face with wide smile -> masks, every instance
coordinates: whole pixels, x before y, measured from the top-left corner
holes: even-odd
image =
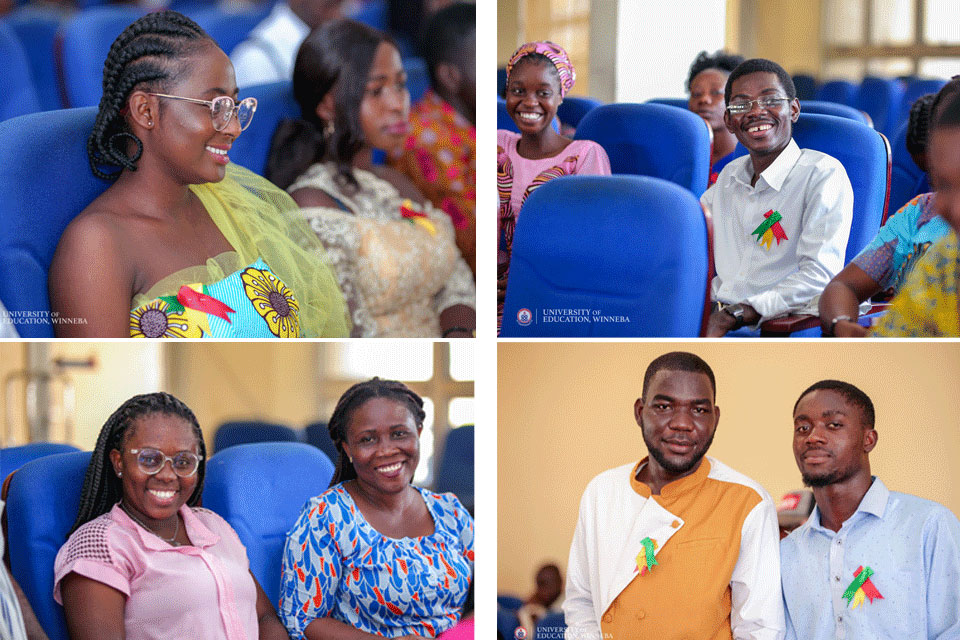
[[[509,114],[522,134],[537,135],[551,125],[556,115],[557,108],[562,101],[558,74],[555,67],[550,63],[522,58],[511,70],[506,91],[506,106]]]
[[[728,73],[718,69],[706,69],[696,75],[690,83],[690,95],[688,101],[688,108],[701,117],[715,130],[725,129],[724,118],[725,109],[724,92]]]
[[[688,475],[695,471],[712,442],[719,419],[719,408],[714,403],[714,390],[707,375],[699,372],[677,371],[664,369],[657,372],[650,381],[645,398],[637,399],[635,406],[635,417],[642,431],[643,438],[650,454],[648,465],[658,467],[675,479]]]
[[[754,102],[746,113],[734,115],[725,110],[724,119],[727,128],[750,153],[753,158],[768,156],[775,158],[788,144],[792,135],[792,124],[799,116],[800,108],[798,99],[780,101],[774,106],[764,108]],[[786,94],[776,74],[771,72],[753,72],[735,79],[731,87],[731,97],[728,105],[767,98],[786,98]]]
[[[366,145],[378,149],[389,150],[402,146],[409,131],[409,119],[410,96],[406,85],[407,77],[397,48],[386,42],[382,42],[378,46],[368,74],[365,92],[359,108],[359,120],[364,136]]]
[[[863,426],[861,409],[847,401],[841,393],[830,389],[817,389],[804,396],[798,404],[794,416],[793,452],[805,485],[813,487],[822,487],[845,482],[867,469],[867,455],[876,444],[876,431]]]
[[[357,481],[366,490],[387,494],[403,491],[412,481],[419,459],[419,430],[412,414],[403,403],[392,399],[376,397],[369,400],[355,410],[351,416],[343,446],[357,474]]]
[[[126,508],[145,523],[152,526],[175,516],[179,508],[192,496],[197,484],[197,473],[187,477],[179,477],[173,470],[171,462],[165,461],[160,471],[151,475],[141,470],[137,461],[138,455],[130,452],[132,450],[155,449],[172,458],[181,452],[189,452],[199,455],[199,446],[192,426],[180,416],[162,413],[153,413],[137,418],[129,428],[133,431],[125,439],[122,452],[115,449],[109,453],[115,473],[122,472],[123,503]]]

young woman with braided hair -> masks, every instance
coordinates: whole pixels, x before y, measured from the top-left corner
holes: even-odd
[[[257,102],[251,98],[237,102],[237,88],[230,60],[195,22],[173,10],[148,14],[131,24],[113,43],[104,65],[103,94],[87,149],[93,174],[114,183],[74,219],[63,234],[51,265],[49,285],[52,308],[62,316],[85,320],[81,323],[57,324],[58,337],[288,337],[345,336],[350,332],[345,303],[325,259],[322,247],[301,217],[294,201],[265,180],[229,162],[229,148],[253,117]]]
[[[457,624],[472,577],[474,560],[472,518],[453,494],[440,495],[410,485],[419,460],[419,437],[425,416],[422,399],[400,382],[374,379],[354,385],[341,397],[329,421],[329,433],[339,453],[331,488],[308,502],[288,535],[283,557],[280,614],[292,638],[370,640],[380,637],[414,640],[434,637]]]
[[[178,399],[164,392],[133,396],[112,414],[102,429],[85,476],[78,515],[67,543],[60,549],[55,564],[55,599],[63,604],[72,640],[157,639],[177,638],[208,639],[285,639],[289,638],[269,600],[249,570],[245,549],[230,525],[213,512],[198,507],[203,487],[206,452],[200,427],[192,411]]]

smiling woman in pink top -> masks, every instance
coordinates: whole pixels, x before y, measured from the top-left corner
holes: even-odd
[[[219,515],[198,506],[205,472],[205,448],[200,428],[192,411],[179,400],[164,392],[132,397],[111,416],[102,429],[84,481],[79,512],[70,537],[56,557],[54,598],[63,605],[71,640],[154,640],[185,637],[198,640],[285,639],[289,638],[269,600],[250,571],[246,551],[233,529]]]

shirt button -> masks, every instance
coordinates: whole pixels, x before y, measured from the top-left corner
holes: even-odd
[[[680,526],[680,522],[677,520],[675,520],[671,523],[671,527],[676,529],[677,528]]]
[[[844,616],[840,615],[837,618],[837,622],[838,624],[842,623],[843,619],[843,617]]]
[[[606,623],[612,623],[613,619],[613,617],[611,613],[605,613],[603,617],[603,621]]]
[[[836,539],[836,544],[838,545],[842,545],[842,539],[838,539],[840,538]]]
[[[836,582],[840,582],[841,578],[840,576],[835,576],[835,580]]]
[[[641,609],[637,611],[636,616],[638,620],[643,620],[645,617],[645,611]]]

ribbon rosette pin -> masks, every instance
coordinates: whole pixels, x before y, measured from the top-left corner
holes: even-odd
[[[786,234],[780,223],[782,216],[779,212],[772,209],[763,214],[765,219],[750,235],[757,235],[757,243],[764,245],[768,252],[775,238],[778,246],[780,242],[788,239]]]
[[[637,567],[641,576],[651,571],[653,566],[658,564],[654,554],[657,548],[657,541],[646,536],[641,542],[643,546],[643,550],[637,555],[636,560]]]
[[[865,567],[861,565],[854,573],[854,579],[844,592],[842,597],[847,600],[854,610],[868,598],[871,603],[876,599],[884,599],[870,579],[874,572],[869,566]]]

